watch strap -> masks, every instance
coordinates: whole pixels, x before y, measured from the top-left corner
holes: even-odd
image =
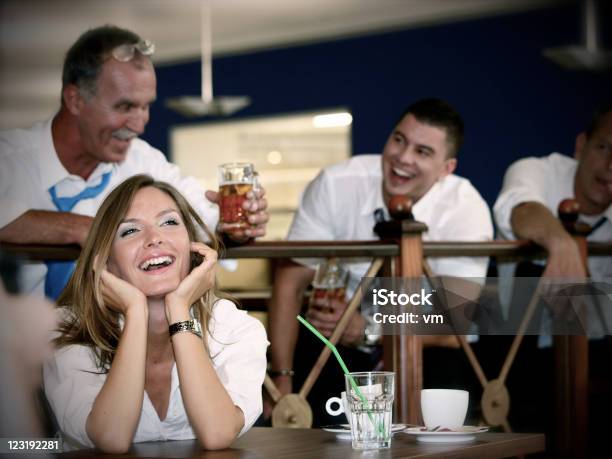
[[[177,333],[188,331],[193,333],[202,339],[202,330],[200,322],[196,319],[190,319],[192,320],[183,321],[172,324],[169,327],[169,333],[171,337]]]

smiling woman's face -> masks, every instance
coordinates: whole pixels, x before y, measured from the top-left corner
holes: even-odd
[[[177,205],[169,195],[155,187],[144,187],[137,192],[125,217],[120,224],[115,235],[107,265],[110,272],[138,288],[148,297],[162,297],[176,289],[179,284],[188,274],[190,263],[190,240],[180,212]]]

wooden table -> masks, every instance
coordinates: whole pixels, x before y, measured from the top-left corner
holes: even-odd
[[[255,459],[280,459],[285,458],[292,459],[361,458],[372,453],[352,450],[350,441],[336,439],[336,435],[317,429],[300,429],[255,427],[242,437],[229,449],[218,451],[202,451],[195,441],[176,441],[139,443],[134,445],[129,454],[115,456],[125,458],[146,458],[159,457],[168,458]],[[403,433],[394,434],[391,448],[374,453],[378,458],[499,458],[545,451],[545,436],[541,434],[523,434],[491,433],[479,434],[474,442],[463,444],[419,444],[413,437]],[[72,457],[107,458],[114,456],[98,453],[94,451],[80,451],[60,455],[67,458]]]

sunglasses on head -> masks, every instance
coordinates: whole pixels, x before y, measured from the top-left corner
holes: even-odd
[[[133,59],[136,51],[145,56],[150,56],[154,53],[155,49],[154,43],[149,40],[140,40],[139,42],[131,44],[126,44],[120,45],[113,49],[112,56],[117,60],[121,62],[127,62]]]

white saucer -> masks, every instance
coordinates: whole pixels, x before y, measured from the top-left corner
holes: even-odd
[[[465,426],[453,431],[431,431],[421,430],[426,428],[424,427],[411,427],[404,430],[404,433],[415,436],[418,442],[427,443],[462,443],[474,441],[477,434],[483,433],[489,430],[489,426]]]
[[[328,432],[335,433],[337,438],[343,440],[351,440],[350,424],[340,424],[333,427],[329,426],[325,426],[321,427],[324,431]],[[392,435],[398,432],[406,431],[406,424],[392,424],[391,429],[391,433]]]

